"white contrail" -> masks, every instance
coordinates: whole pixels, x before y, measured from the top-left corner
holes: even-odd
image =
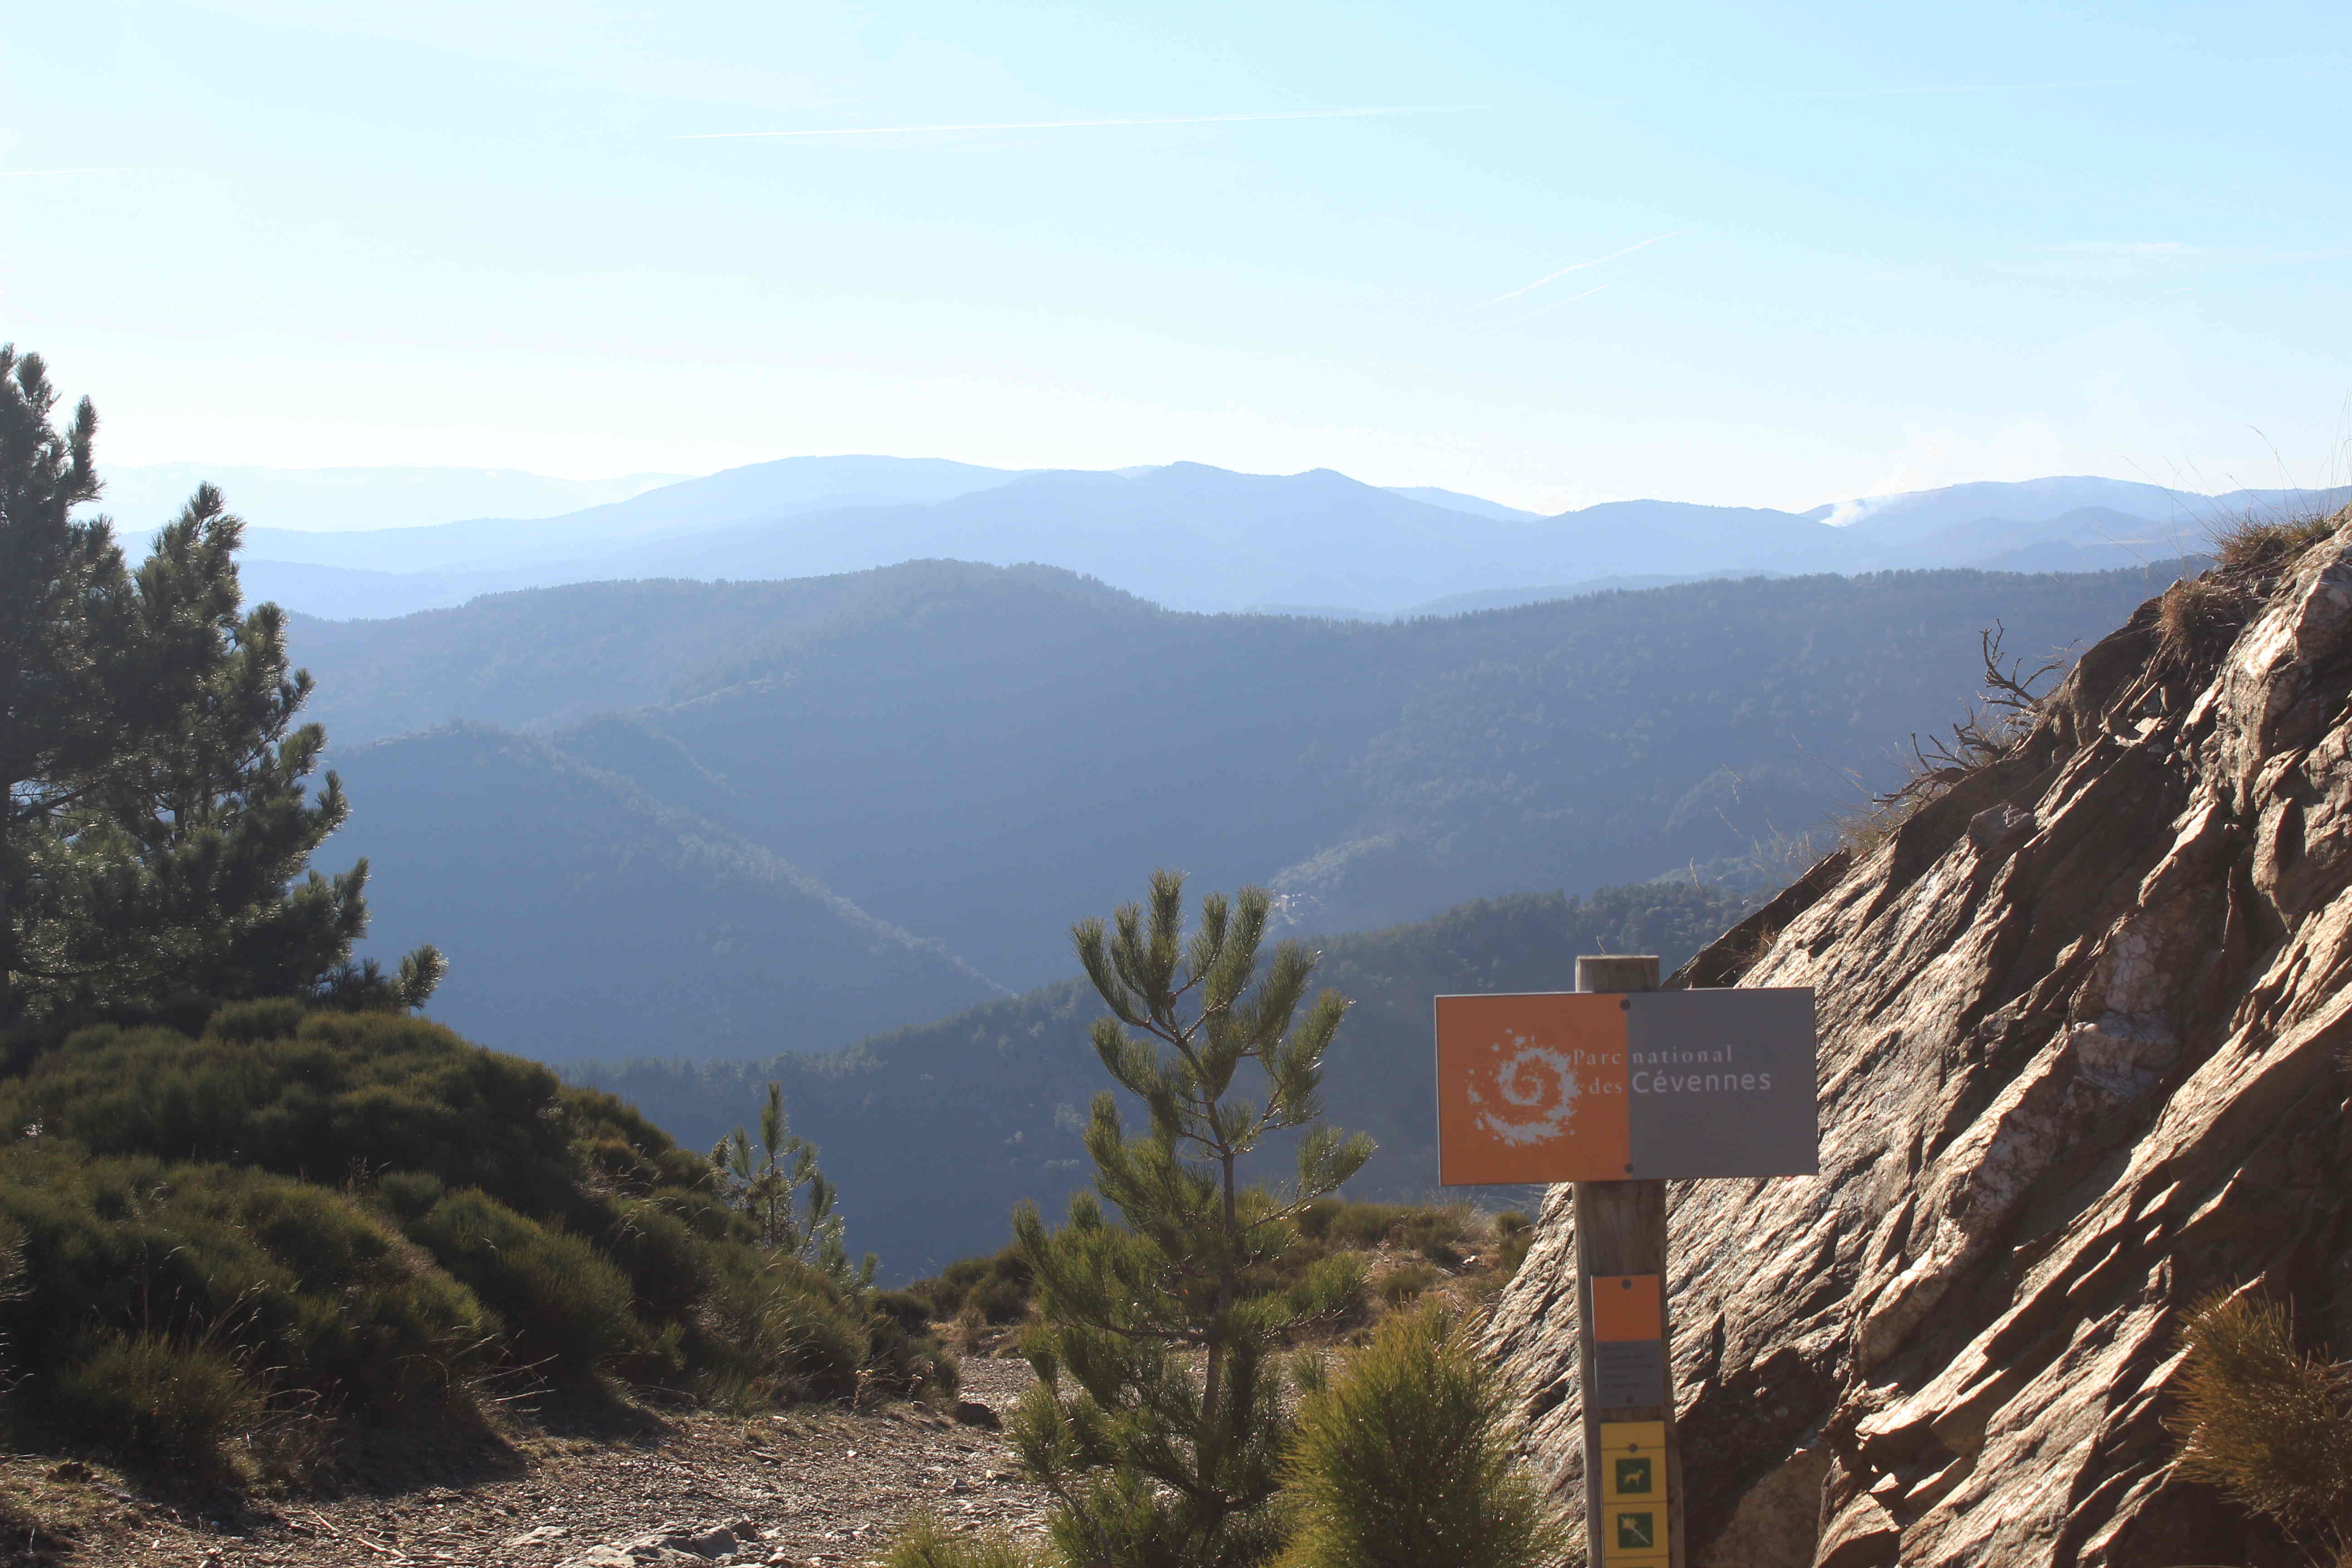
[[[104,167],[76,167],[47,169],[0,170],[0,178],[119,174],[140,172],[152,172],[155,166],[108,166]]]
[[[1587,298],[1613,285],[1605,283],[1528,312],[1522,316],[1511,319],[1509,324],[1517,324],[1532,320],[1571,302]]]
[[[1829,99],[1885,97],[1941,94],[2033,91],[2097,87],[2143,85],[2125,79],[2083,79],[2001,83],[1931,84],[1901,86],[1895,85],[1803,91],[1792,95],[1800,99]]]
[[[911,125],[876,127],[693,133],[674,136],[674,140],[766,139],[911,134],[929,132],[960,132],[1209,124],[1371,117],[1463,111],[1464,106],[1408,106],[1236,113],[1176,117],[1139,117],[1072,121]]]
[[[1521,296],[1568,275],[1609,262],[1668,238],[1675,237],[1682,231],[1670,231],[1641,241],[1604,256],[1571,264],[1526,285],[1480,303],[1475,309],[1486,309]]]

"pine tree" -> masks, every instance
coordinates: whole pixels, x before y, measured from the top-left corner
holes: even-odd
[[[57,398],[38,357],[0,347],[0,769],[7,792],[0,835],[0,1029],[23,1020],[186,1012],[225,998],[300,994],[341,1005],[420,1005],[441,976],[442,960],[429,946],[409,955],[392,977],[348,957],[366,921],[364,860],[333,879],[305,871],[310,855],[344,819],[348,809],[333,773],[312,799],[306,784],[325,743],[320,726],[293,722],[311,688],[308,673],[289,668],[283,614],[272,604],[244,610],[235,560],[244,528],[211,485],[201,486],[135,573],[128,570],[105,518],[76,521],[71,511],[100,491],[90,457],[97,416],[86,398],[62,432],[48,423]]]
[[[740,1124],[715,1145],[709,1158],[723,1200],[752,1219],[761,1247],[814,1266],[846,1289],[862,1291],[870,1285],[877,1265],[877,1256],[869,1251],[859,1264],[851,1264],[845,1245],[845,1220],[836,1210],[836,1190],[817,1166],[818,1146],[790,1132],[780,1081],[768,1081],[761,1109],[761,1135],[757,1147]],[[806,1189],[804,1213],[798,1194]]]
[[[1068,1562],[1118,1568],[1235,1568],[1265,1560],[1280,1543],[1270,1501],[1287,1427],[1275,1352],[1286,1334],[1334,1315],[1360,1294],[1361,1276],[1348,1258],[1325,1259],[1291,1288],[1277,1287],[1267,1267],[1295,1231],[1293,1215],[1352,1176],[1372,1147],[1315,1123],[1322,1063],[1347,1005],[1328,990],[1300,1011],[1317,959],[1298,942],[1281,942],[1259,973],[1270,900],[1259,889],[1202,900],[1198,928],[1185,940],[1181,877],[1162,870],[1152,879],[1149,911],[1132,905],[1073,929],[1079,959],[1113,1016],[1097,1021],[1092,1042],[1111,1077],[1149,1108],[1150,1131],[1128,1139],[1113,1093],[1097,1096],[1085,1142],[1097,1167],[1096,1191],[1074,1197],[1068,1226],[1050,1233],[1029,1205],[1015,1214],[1016,1242],[1034,1273],[1040,1318],[1023,1344],[1040,1378],[1013,1424],[1024,1466],[1058,1497],[1053,1536]],[[1301,1127],[1296,1190],[1285,1200],[1243,1184],[1239,1164],[1272,1133]],[[1246,1060],[1265,1073],[1264,1104],[1235,1092],[1235,1074]],[[1126,1222],[1113,1225],[1101,1207],[1107,1198]]]
[[[57,398],[40,357],[0,344],[0,1027],[16,1019],[23,960],[21,931],[41,922],[32,868],[50,814],[71,804],[117,740],[102,651],[120,637],[127,573],[106,522],[75,522],[72,509],[95,498],[100,488],[91,458],[97,419],[90,400],[83,398],[63,431],[49,424]]]

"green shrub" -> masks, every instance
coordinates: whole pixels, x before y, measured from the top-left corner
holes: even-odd
[[[761,1253],[751,1221],[709,1190],[709,1168],[612,1095],[564,1088],[545,1068],[480,1049],[426,1020],[256,1002],[219,1008],[198,1037],[158,1026],[85,1028],[1,1081],[0,1248],[21,1264],[14,1289],[0,1288],[0,1346],[25,1411],[62,1429],[110,1432],[117,1424],[83,1418],[104,1382],[62,1376],[107,1343],[213,1346],[270,1403],[368,1420],[466,1401],[473,1376],[503,1363],[575,1381],[604,1372],[696,1387],[730,1404],[954,1385],[953,1360],[920,1331],[866,1306],[807,1265]],[[150,1422],[160,1445],[182,1428]]]
[[[2291,1308],[2256,1296],[2210,1299],[2191,1312],[2182,1337],[2188,1354],[2180,1373],[2178,1474],[2216,1485],[2236,1501],[2294,1530],[2317,1530],[2340,1553],[2352,1535],[2352,1368],[2297,1347]]]
[[[583,1240],[527,1219],[476,1188],[446,1194],[409,1232],[447,1270],[500,1314],[512,1335],[514,1354],[527,1363],[549,1363],[558,1373],[579,1376],[623,1352],[650,1349],[648,1338],[634,1312],[630,1280]]]
[[[954,1531],[931,1514],[919,1511],[908,1521],[883,1561],[885,1568],[1043,1568],[1049,1560],[1045,1552],[1001,1534],[962,1535]]]
[[[383,1411],[411,1401],[442,1399],[488,1358],[498,1321],[463,1288],[415,1254],[399,1237],[346,1195],[250,1171],[130,1158],[90,1161],[47,1139],[0,1148],[0,1227],[19,1236],[23,1275],[13,1300],[0,1300],[0,1330],[26,1370],[69,1364],[87,1337],[235,1342],[244,1364],[266,1369],[267,1387],[306,1389],[353,1409]],[[52,1406],[63,1392],[36,1377],[26,1392],[36,1404]]]
[[[626,1199],[614,1204],[614,1219],[601,1238],[606,1257],[627,1276],[638,1315],[654,1323],[683,1323],[708,1294],[709,1268],[706,1257],[709,1243],[686,1221],[651,1199]]]
[[[177,1346],[158,1336],[107,1339],[89,1347],[56,1377],[60,1405],[87,1435],[145,1456],[218,1465],[227,1442],[250,1431],[262,1415],[262,1397],[227,1357],[210,1348]]]
[[[1480,1227],[1475,1214],[1465,1205],[1453,1205],[1439,1206],[1354,1202],[1334,1198],[1317,1201],[1297,1217],[1301,1235],[1336,1246],[1368,1251],[1384,1247],[1413,1252],[1447,1269],[1460,1266],[1468,1242]]]
[[[922,1301],[929,1321],[946,1321],[966,1317],[978,1323],[1004,1324],[1025,1317],[1034,1285],[1032,1271],[1017,1247],[1008,1247],[993,1256],[960,1259],[950,1264],[938,1276],[910,1283],[905,1292]]]
[[[1496,1242],[1493,1272],[1495,1285],[1498,1288],[1515,1276],[1532,1245],[1536,1235],[1534,1224],[1526,1215],[1514,1211],[1504,1211],[1496,1215],[1494,1222]]]
[[[1380,1279],[1379,1289],[1382,1300],[1392,1309],[1404,1306],[1417,1300],[1443,1278],[1438,1270],[1427,1262],[1413,1258],[1391,1269]]]
[[[1279,1568],[1547,1568],[1567,1552],[1569,1537],[1513,1453],[1506,1390],[1467,1331],[1444,1309],[1432,1308],[1388,1318],[1367,1347],[1351,1354],[1336,1381],[1309,1377],[1286,1462],[1281,1503],[1292,1532]]]

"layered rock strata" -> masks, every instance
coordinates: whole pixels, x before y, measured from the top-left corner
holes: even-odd
[[[1891,1568],[1892,1564],[2145,1565],[2294,1561],[2285,1545],[2211,1491],[2169,1474],[2171,1394],[2184,1313],[2210,1292],[2252,1289],[2291,1300],[2312,1338],[2352,1347],[2347,1176],[2352,1148],[2345,1057],[2352,1020],[2352,512],[2327,537],[2278,542],[2148,605],[2086,655],[1997,759],[1965,773],[1874,846],[1843,852],[1684,969],[1681,982],[1817,988],[1823,1173],[1816,1178],[1677,1184],[1671,1195],[1671,1296],[1693,1568]],[[1532,1449],[1570,1506],[1581,1497],[1570,1205],[1564,1187],[1545,1205],[1538,1245],[1497,1308],[1491,1340],[1526,1400]]]

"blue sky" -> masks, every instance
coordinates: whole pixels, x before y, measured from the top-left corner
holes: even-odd
[[[0,63],[0,330],[98,398],[114,462],[502,465],[570,475],[698,470],[803,452],[877,451],[1019,466],[1106,467],[1189,458],[1264,472],[1330,466],[1378,483],[1437,483],[1545,510],[1633,496],[1792,506],[1965,479],[2082,471],[2215,489],[2342,479],[2352,421],[2352,6],[1963,5],[916,5],[140,4],[11,5]]]

